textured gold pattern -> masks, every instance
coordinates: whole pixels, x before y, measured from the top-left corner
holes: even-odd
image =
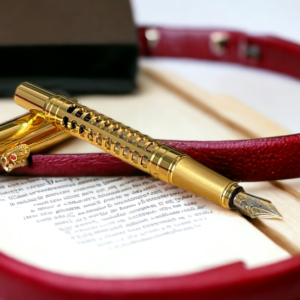
[[[20,144],[22,145],[15,146],[15,147],[4,152],[1,157],[1,164],[5,171],[9,172],[16,168],[23,166],[27,166],[28,162],[27,160],[30,154],[30,148],[29,146],[25,144]]]
[[[60,129],[68,132],[72,135],[84,140],[96,146],[128,163],[129,163],[142,170],[149,173],[155,177],[169,182],[173,166],[177,162],[178,158],[186,155],[159,142],[142,133],[131,128],[106,116],[88,108],[73,100],[65,97],[56,95],[47,102],[45,109],[45,119]]]

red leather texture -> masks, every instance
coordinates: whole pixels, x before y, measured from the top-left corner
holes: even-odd
[[[240,181],[256,181],[273,180],[300,177],[300,156],[298,155],[300,147],[300,135],[289,135],[289,136],[233,141],[196,142],[194,141],[162,141],[162,142],[183,152],[186,153],[194,159],[221,174],[233,180]],[[31,165],[26,167],[15,169],[11,174],[28,175],[53,176],[120,176],[141,175],[141,171],[110,155],[106,154],[68,154],[66,155],[33,155]]]
[[[300,79],[300,70],[299,66],[300,60],[300,45],[271,36],[255,36],[236,31],[214,30],[171,29],[155,27],[159,34],[159,38],[156,44],[149,44],[145,35],[146,28],[139,28],[140,54],[146,56],[180,57],[210,60],[233,63],[270,70],[286,74]],[[215,32],[226,32],[229,37],[228,43],[226,44],[224,54],[219,56],[214,54],[210,47],[210,35]],[[259,52],[258,58],[254,58],[250,53],[252,48],[252,54],[254,46]]]

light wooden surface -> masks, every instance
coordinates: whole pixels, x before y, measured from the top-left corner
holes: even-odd
[[[288,131],[256,111],[227,95],[212,95],[189,82],[181,78],[174,74],[155,68],[146,67],[142,71],[155,80],[157,80],[167,88],[176,94],[181,96],[184,100],[200,110],[204,112],[217,122],[222,122],[228,130],[232,129],[241,134],[246,138],[255,138],[289,134]],[[235,136],[232,135],[230,139],[235,139]],[[213,134],[214,130],[209,130]],[[226,139],[224,136],[222,139]]]

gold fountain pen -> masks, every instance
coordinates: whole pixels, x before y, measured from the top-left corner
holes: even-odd
[[[17,87],[14,98],[17,104],[37,115],[43,115],[45,120],[59,129],[88,142],[102,149],[108,153],[157,178],[171,184],[182,188],[204,197],[216,204],[227,209],[236,209],[241,213],[252,218],[260,217],[267,218],[281,219],[282,217],[270,201],[245,193],[241,186],[197,162],[185,154],[163,144],[137,131],[80,104],[77,100],[62,96],[25,82]]]

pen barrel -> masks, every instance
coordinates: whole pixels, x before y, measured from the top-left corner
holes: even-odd
[[[77,100],[54,94],[45,90],[25,82],[17,88],[14,99],[17,104],[34,112],[43,113],[45,120],[60,129],[68,132],[72,135],[88,142],[102,149],[106,152],[115,156],[141,170],[150,174],[154,177],[169,183],[188,190],[204,197],[223,207],[230,208],[230,201],[232,193],[238,188],[237,184],[209,169],[195,161],[185,154],[163,144],[123,124],[80,104]]]

